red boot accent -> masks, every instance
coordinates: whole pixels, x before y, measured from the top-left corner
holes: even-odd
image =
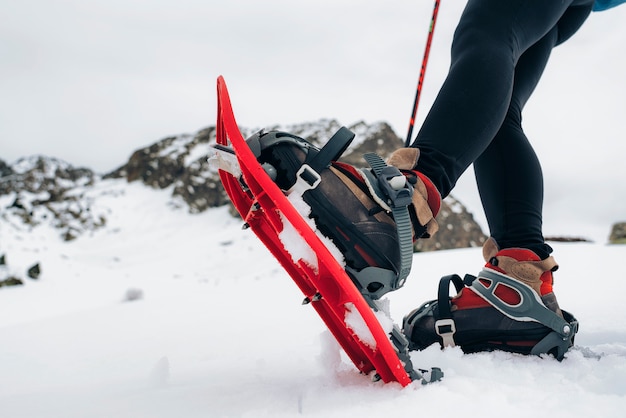
[[[470,288],[465,288],[456,296],[452,300],[452,304],[458,309],[469,309],[489,307],[492,306]],[[495,257],[509,257],[521,262],[529,261],[533,262],[542,260],[533,252],[526,249],[516,248],[500,250]],[[515,306],[521,302],[521,297],[517,290],[502,284],[498,284],[494,292],[497,297],[507,304]],[[551,271],[546,271],[540,277],[541,283],[540,290],[542,296],[553,291],[552,286],[553,279]],[[485,267],[499,272],[506,275],[510,274],[498,266],[498,262],[492,258],[486,263]],[[483,278],[479,278],[485,287],[490,288],[493,284],[488,280]]]
[[[530,250],[521,248],[502,249],[495,256],[507,256],[521,262],[526,261],[541,261],[540,257]],[[552,271],[545,271],[540,278],[541,282],[540,293],[542,296],[553,291],[553,280]],[[507,274],[505,271],[496,266],[495,266],[488,262],[486,266],[502,273]]]
[[[460,310],[490,307],[491,305],[469,288],[467,287],[460,291],[452,300],[452,306]]]
[[[441,204],[442,199],[440,193],[432,182],[428,177],[416,170],[412,170],[422,181],[426,187],[428,196],[427,201],[428,205],[433,213],[433,217],[436,217],[440,210]]]

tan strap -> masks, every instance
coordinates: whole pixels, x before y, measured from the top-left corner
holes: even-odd
[[[418,148],[407,147],[409,148],[401,148],[393,152],[387,160],[387,164],[396,167],[401,170],[412,170],[417,166],[417,162],[419,158],[420,152]]]
[[[499,248],[496,242],[493,238],[489,238],[483,246],[483,256],[486,262],[490,262],[491,259],[495,257],[497,261],[497,266],[508,275],[517,279],[522,282],[528,284],[540,295],[541,277],[545,271],[555,271],[558,267],[558,265],[552,256],[540,261],[519,261],[514,258],[506,256],[497,256]]]
[[[426,187],[420,178],[416,176],[417,182],[414,184],[415,192],[412,197],[412,208],[417,219],[420,225],[426,227],[426,236],[432,236],[438,231],[439,227],[428,204],[428,193]],[[387,164],[395,167],[401,170],[413,170],[417,165],[420,153],[419,149],[410,147],[405,147],[394,151],[387,160]]]

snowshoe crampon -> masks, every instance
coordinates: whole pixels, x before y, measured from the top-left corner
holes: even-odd
[[[354,134],[343,127],[329,142],[330,146],[318,149],[301,138],[280,132],[257,133],[246,142],[237,127],[225,82],[221,76],[218,81],[217,145],[212,159],[218,167],[220,178],[229,197],[246,224],[268,248],[304,294],[304,303],[314,308],[359,371],[387,382],[397,381],[404,386],[415,380],[427,381],[423,375],[413,368],[408,352],[408,342],[398,327],[384,329],[376,316],[383,313],[376,301],[385,292],[400,287],[407,271],[399,238],[390,215],[367,205],[359,197],[367,192],[346,179],[360,174],[348,166],[334,162],[348,145]],[[372,249],[370,233],[376,225],[384,231],[382,239],[394,249],[384,254]],[[289,247],[307,245],[314,255],[300,258]],[[324,235],[329,236],[345,258],[345,265],[331,251],[332,244],[324,243]],[[290,239],[301,242],[285,242],[283,231],[290,231]],[[387,272],[382,281],[369,272]],[[436,369],[431,375],[440,378],[442,374]],[[303,200],[309,209],[299,207]],[[354,318],[358,319],[361,326],[354,325]],[[354,215],[363,221],[354,223]],[[352,196],[345,200],[348,190]],[[342,206],[336,203],[346,201]]]

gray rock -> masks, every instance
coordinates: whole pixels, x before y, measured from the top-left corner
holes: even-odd
[[[169,136],[146,147],[134,151],[126,163],[101,178],[88,169],[74,167],[58,159],[36,156],[22,159],[10,166],[0,160],[0,195],[11,194],[11,202],[4,215],[19,218],[24,226],[32,227],[47,222],[60,230],[60,236],[67,241],[73,240],[85,233],[106,226],[106,218],[102,213],[92,209],[92,202],[87,193],[100,179],[122,178],[130,182],[139,182],[156,189],[171,189],[173,199],[179,207],[186,207],[190,213],[201,213],[209,208],[229,204],[229,200],[221,184],[218,174],[211,169],[207,161],[210,146],[216,141],[216,128],[211,126],[192,134]],[[437,218],[440,224],[440,231],[434,238],[419,240],[415,246],[416,251],[456,248],[481,245],[486,238],[471,215],[462,204],[449,196],[443,203],[441,211]],[[357,135],[340,160],[361,167],[366,165],[362,157],[363,153],[374,152],[385,157],[403,145],[402,139],[397,136],[388,124],[381,122],[369,125],[363,122],[348,127]],[[318,121],[284,126],[277,125],[264,128],[286,131],[305,138],[320,147],[342,126],[337,120],[323,119]],[[242,129],[245,138],[259,129]]]
[[[32,279],[37,279],[40,277],[41,273],[41,268],[39,263],[36,263],[30,267],[27,271],[27,276]]]
[[[173,185],[172,195],[185,203],[191,213],[199,213],[211,207],[219,206],[230,203],[216,172],[211,171],[207,162],[208,147],[215,142],[215,127],[209,127],[193,135],[184,135],[168,137],[148,147],[135,151],[127,163],[105,177],[125,177],[129,182],[140,181],[149,186],[162,189]],[[472,216],[461,203],[449,196],[443,203],[438,219],[440,226],[440,232],[430,239],[418,240],[415,246],[416,251],[424,251],[465,247],[482,245],[486,238]],[[403,145],[402,139],[397,136],[389,125],[383,122],[368,125],[362,121],[349,127],[357,136],[340,160],[359,167],[367,166],[362,157],[363,153],[374,152],[385,157]],[[337,120],[323,119],[318,121],[285,126],[277,125],[266,127],[265,130],[281,130],[300,136],[320,147],[342,126]],[[245,138],[257,130],[241,129]]]
[[[626,244],[626,222],[618,222],[613,225],[611,231],[609,238],[609,243],[614,244]]]
[[[17,218],[25,227],[32,227],[47,223],[60,230],[60,235],[66,240],[74,239],[86,230],[93,230],[105,225],[106,221],[102,216],[94,214],[91,210],[91,200],[84,197],[84,192],[95,184],[98,177],[92,170],[85,168],[77,168],[64,161],[55,158],[36,155],[27,158],[23,158],[12,164],[6,175],[0,177],[0,195],[7,195],[11,196],[12,203],[3,209],[3,216]]]

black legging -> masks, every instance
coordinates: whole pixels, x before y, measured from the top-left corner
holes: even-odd
[[[431,179],[444,198],[448,195],[463,172],[473,163],[479,191],[492,236],[502,248],[521,247],[533,250],[544,259],[552,250],[544,242],[542,230],[543,179],[539,161],[521,126],[521,111],[538,83],[553,48],[570,37],[583,23],[591,11],[593,0],[469,0],[455,32],[451,53],[451,66],[447,77],[412,147],[420,148],[421,154],[417,168]]]

